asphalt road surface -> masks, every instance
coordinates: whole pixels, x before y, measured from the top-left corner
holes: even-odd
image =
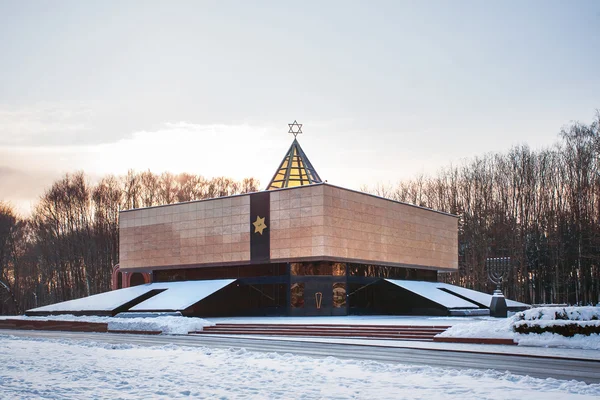
[[[110,343],[127,343],[145,346],[159,346],[169,344],[196,347],[233,348],[244,348],[249,351],[288,353],[316,357],[334,357],[406,364],[425,365],[437,367],[462,369],[466,368],[505,371],[520,375],[528,375],[532,377],[582,381],[588,383],[600,383],[600,360],[582,360],[566,358],[480,353],[468,351],[440,350],[329,343],[281,340],[267,337],[262,339],[239,337],[228,337],[201,335],[164,336],[97,333],[8,330],[0,330],[0,334],[6,334],[18,336],[59,339],[86,340]]]

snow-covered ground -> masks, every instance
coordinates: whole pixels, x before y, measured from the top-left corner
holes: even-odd
[[[600,311],[599,307],[547,307],[525,311],[505,319],[498,319],[474,320],[469,324],[456,324],[437,336],[446,337],[473,338],[501,338],[512,339],[520,346],[559,347],[581,349],[600,350],[600,334],[582,335],[578,334],[572,337],[568,337],[548,332],[540,334],[521,334],[514,331],[513,326],[524,323],[548,326],[575,323],[583,325],[600,325],[598,318]],[[569,319],[556,319],[561,317]]]
[[[0,398],[21,399],[41,398],[64,399],[97,398],[168,398],[273,399],[435,399],[439,398],[450,399],[597,399],[600,394],[600,384],[587,385],[581,382],[531,378],[493,371],[461,370],[329,358],[321,359],[285,354],[247,352],[243,350],[229,350],[172,346],[140,347],[133,345],[116,345],[79,341],[18,338],[0,334]]]
[[[497,354],[563,358],[587,360],[596,360],[600,359],[600,351],[595,350],[548,346],[543,347],[539,346],[516,346],[462,343],[428,342],[421,341],[378,339],[352,338],[320,337],[276,336],[252,335],[244,335],[245,338],[285,341],[298,342],[296,341],[307,342],[348,344],[383,347],[425,349],[440,350],[460,351],[472,353]],[[220,335],[218,336],[232,338],[239,337],[239,335]]]
[[[593,334],[588,336],[578,335],[567,337],[552,333],[534,334],[521,334],[514,332],[513,325],[520,323],[561,324],[569,321],[551,319],[549,315],[554,315],[554,308],[541,311],[529,310],[524,314],[520,313],[508,318],[478,317],[440,317],[418,316],[350,316],[328,317],[263,317],[208,318],[208,319],[172,316],[142,317],[143,313],[134,318],[125,318],[65,315],[41,317],[0,317],[0,318],[15,318],[37,320],[58,320],[108,323],[108,330],[161,331],[165,334],[184,334],[195,331],[201,331],[203,327],[221,323],[248,324],[316,324],[363,325],[406,325],[429,326],[450,326],[450,328],[437,336],[465,338],[492,338],[513,339],[519,346],[557,347],[590,350],[600,350],[600,334]],[[600,324],[598,320],[586,321],[586,319],[596,318],[599,312],[599,307],[580,307],[575,310],[567,310],[570,316],[580,318],[579,324]]]
[[[206,326],[214,325],[214,323],[201,318],[192,318],[177,316],[138,317],[130,318],[90,316],[56,315],[58,316],[34,317],[19,316],[7,317],[1,317],[0,319],[20,319],[44,321],[52,320],[63,321],[88,322],[97,323],[108,323],[108,330],[139,331],[160,331],[164,334],[187,334],[190,332],[200,331]]]

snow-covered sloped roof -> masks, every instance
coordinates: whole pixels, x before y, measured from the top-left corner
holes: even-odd
[[[150,284],[131,287],[107,292],[78,299],[58,303],[28,310],[27,312],[61,312],[102,311],[111,311],[145,294],[154,288]]]
[[[475,304],[467,301],[439,289],[436,282],[398,280],[386,279],[386,281],[403,288],[418,295],[428,299],[447,308],[480,308]]]
[[[150,284],[155,289],[168,289],[150,298],[131,308],[130,311],[162,311],[183,310],[230,284],[236,279],[221,279],[219,280],[191,281],[162,283]]]
[[[477,308],[480,306],[489,308],[493,295],[445,283],[437,282],[399,280],[385,279],[387,281],[428,299],[447,308]],[[529,307],[526,304],[506,299],[507,307]]]
[[[438,283],[438,288],[443,288],[447,290],[455,293],[459,295],[467,298],[473,301],[486,307],[490,306],[492,298],[491,294],[480,292],[474,290],[461,287],[444,283]],[[512,300],[506,299],[507,307],[527,307],[529,305]]]
[[[223,279],[217,280],[153,283],[115,290],[82,298],[54,304],[29,310],[25,313],[72,313],[100,312],[104,313],[111,312],[124,305],[144,295],[153,290],[163,290],[162,292],[138,304],[129,310],[134,311],[183,310],[235,281],[235,279]]]

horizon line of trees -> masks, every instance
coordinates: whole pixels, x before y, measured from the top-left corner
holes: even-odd
[[[555,145],[535,152],[526,145],[515,146],[505,153],[489,153],[443,169],[433,176],[422,175],[394,186],[379,184],[361,189],[381,196],[459,215],[459,272],[439,275],[441,280],[489,293],[494,289],[487,276],[486,261],[491,258],[510,257],[510,271],[502,289],[508,298],[528,303],[594,304],[600,302],[600,112],[591,124],[574,123],[562,129]],[[120,210],[211,198],[258,191],[260,183],[252,177],[237,181],[223,177],[209,179],[196,175],[130,171],[122,176],[108,175],[93,185],[83,172],[68,174],[53,183],[39,199],[29,217],[20,217],[9,204],[0,201],[0,314],[18,314],[29,308],[99,293],[110,290],[112,267],[118,263],[118,215]]]
[[[28,218],[20,217],[8,203],[0,201],[0,314],[20,314],[26,309],[104,292],[110,289],[112,269],[118,262],[118,215],[120,210],[145,207],[218,197],[257,191],[260,183],[252,177],[237,181],[226,177],[206,178],[186,173],[175,175],[171,173],[155,174],[150,171],[138,172],[130,170],[125,176],[107,175],[93,185],[82,171],[68,174],[53,183],[38,200]]]

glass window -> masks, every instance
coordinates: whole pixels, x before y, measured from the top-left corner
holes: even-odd
[[[371,265],[363,264],[348,264],[348,276],[370,277],[374,277],[395,279],[418,280],[437,281],[437,272],[434,270],[422,270],[413,268],[409,268],[386,266]]]
[[[302,276],[345,276],[345,264],[343,263],[317,262],[313,263],[309,262],[303,263],[291,263],[291,267],[290,269],[291,275]]]
[[[337,308],[345,307],[346,305],[346,284],[344,283],[339,282],[333,284],[333,306]]]
[[[332,267],[330,263],[325,262],[322,262],[318,263],[308,263],[307,266],[307,275],[312,275],[319,276],[317,275],[325,276],[332,275]]]
[[[273,264],[265,264],[225,267],[214,267],[166,270],[157,270],[153,271],[153,282],[159,282],[216,279],[226,279],[248,277],[259,277],[282,276],[287,275],[287,264],[283,263],[275,263]]]
[[[290,266],[290,274],[293,275],[298,276],[305,275],[303,266],[304,267],[302,263],[291,263]]]
[[[305,284],[303,283],[295,283],[291,285],[291,304],[292,308],[303,308],[304,306],[304,290]]]
[[[345,276],[346,274],[346,264],[344,263],[335,263],[333,264],[333,268],[332,275],[335,276]]]

